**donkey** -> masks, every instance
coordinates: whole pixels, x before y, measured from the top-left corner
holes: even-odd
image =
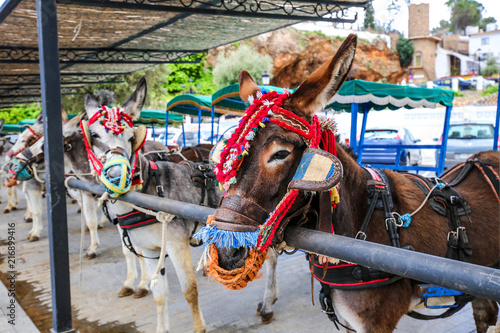
[[[11,186],[12,187],[7,187],[7,205],[4,209],[3,213],[8,213],[12,210],[16,210],[18,202],[17,196],[17,192],[16,188]],[[10,151],[14,144],[7,140],[7,137],[4,137],[1,144],[0,149],[1,153],[0,154],[1,155],[5,153],[5,160],[7,163],[10,159],[7,152]],[[0,171],[0,175],[2,175],[8,171],[7,164],[2,164]],[[31,222],[31,216],[29,216],[29,220],[27,220],[25,215],[25,222]],[[0,182],[0,188],[1,188],[4,178],[3,176]],[[30,213],[29,212],[28,208],[26,213]],[[0,204],[1,202],[1,195],[0,197]]]
[[[90,120],[88,125],[82,123],[82,128],[88,139],[88,149],[89,159],[95,160],[94,155],[105,161],[101,174],[101,180],[106,187],[107,183],[103,178],[113,178],[123,173],[122,166],[117,165],[106,168],[108,164],[115,164],[125,156],[127,160],[132,156],[132,160],[137,156],[137,163],[140,167],[137,172],[149,185],[143,192],[152,195],[158,195],[157,190],[162,189],[164,196],[168,198],[184,202],[198,204],[202,203],[216,205],[220,198],[221,193],[218,189],[212,199],[193,184],[191,171],[185,165],[168,162],[156,162],[156,167],[159,173],[159,178],[147,177],[154,165],[147,162],[140,152],[140,140],[129,123],[138,117],[146,96],[146,82],[143,78],[139,83],[134,93],[125,101],[120,109],[108,110],[106,114],[98,103],[87,95],[85,101],[85,108]],[[192,265],[189,247],[191,236],[197,226],[196,222],[178,217],[174,217],[166,226],[165,242],[166,251],[171,259],[180,282],[183,293],[191,308],[193,319],[193,327],[195,332],[205,332],[205,323],[198,301],[198,291]],[[158,222],[130,230],[120,229],[121,233],[126,232],[134,249],[139,250],[144,257],[151,274],[160,260],[164,267],[164,258],[158,259],[162,238],[162,225]],[[166,304],[168,292],[166,276],[163,272],[151,289],[157,306],[157,332],[164,332],[169,330],[169,322]],[[109,207],[110,214],[114,217],[125,216],[131,213],[131,207],[119,201],[115,201]],[[267,304],[270,297],[266,292],[263,303]],[[118,133],[114,132],[113,128],[124,128]],[[129,178],[135,173],[129,170]],[[109,115],[113,112],[114,123]],[[90,121],[94,118],[101,121]],[[273,295],[277,293],[273,289]]]
[[[243,285],[257,273],[251,268],[260,265],[258,258],[269,245],[283,246],[282,235],[286,223],[300,223],[313,228],[318,221],[320,229],[353,238],[363,231],[360,238],[387,245],[411,246],[417,251],[438,256],[445,256],[448,250],[447,237],[466,243],[465,232],[450,230],[448,218],[435,213],[430,204],[425,204],[412,218],[411,225],[405,228],[387,216],[383,210],[375,209],[369,220],[369,227],[363,227],[366,214],[369,209],[367,185],[390,188],[393,205],[392,211],[401,214],[414,212],[422,203],[426,196],[411,176],[384,170],[385,180],[369,180],[367,171],[358,165],[354,156],[345,148],[334,141],[333,132],[327,131],[314,113],[320,111],[337,92],[346,78],[352,65],[357,43],[356,35],[349,35],[330,61],[324,64],[307,78],[293,94],[267,94],[263,96],[255,82],[246,70],[239,74],[240,96],[242,100],[251,102],[242,123],[224,147],[216,147],[212,157],[217,165],[215,171],[226,192],[214,216],[209,219],[207,229],[202,231],[204,243],[212,241],[206,255],[206,270],[226,285],[225,276],[242,269],[249,273],[247,280],[241,280]],[[333,304],[330,314],[334,311],[359,333],[374,332],[392,332],[401,318],[422,301],[413,293],[418,281],[398,277],[393,283],[370,289],[352,290],[328,288],[324,294]],[[464,223],[471,247],[464,246],[459,254],[475,264],[493,267],[499,263],[499,200],[497,194],[478,168],[472,167],[471,172],[453,187],[466,198],[471,212],[467,215],[474,223]],[[496,321],[498,309],[496,302],[476,298],[472,303],[478,333],[483,332]],[[232,230],[259,235],[253,247],[245,246],[229,248],[220,239],[212,240],[211,235]],[[472,157],[493,173],[498,181],[499,157],[497,152],[485,152]],[[339,264],[334,258],[314,257],[316,261],[310,265],[320,282],[332,264]],[[319,164],[311,175],[307,170],[309,156],[320,161],[325,154],[332,161],[326,170]],[[443,181],[452,182],[459,172],[454,171],[443,176]],[[312,213],[304,220],[307,205],[319,212],[319,219]],[[464,201],[460,201],[464,211],[469,211]],[[325,197],[322,193],[327,193],[326,206],[321,205]],[[326,228],[321,228],[326,219]],[[388,237],[387,226],[391,232]],[[374,204],[378,201],[372,197]]]

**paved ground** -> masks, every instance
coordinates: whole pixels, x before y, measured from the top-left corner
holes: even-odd
[[[101,245],[97,259],[83,261],[81,284],[79,278],[80,215],[76,213],[77,205],[68,203],[71,287],[74,327],[80,332],[154,332],[156,317],[155,304],[150,294],[143,299],[117,298],[117,294],[125,277],[125,264],[121,252],[120,241],[115,227],[109,224],[99,231]],[[311,305],[310,277],[303,254],[279,257],[278,276],[280,296],[274,308],[275,318],[269,325],[262,325],[255,311],[264,291],[264,279],[257,280],[241,291],[228,291],[219,284],[197,272],[196,277],[199,285],[200,301],[209,332],[257,332],[261,333],[282,332],[336,332],[335,328],[321,311],[319,305]],[[16,291],[20,305],[40,331],[48,332],[51,327],[51,308],[50,277],[47,231],[46,225],[39,242],[28,242],[26,238],[31,225],[23,222],[22,218],[26,205],[23,195],[19,193],[20,200],[19,209],[9,214],[0,214],[0,279],[6,284],[7,273],[6,246],[7,222],[16,222],[16,268],[17,272]],[[420,321],[406,317],[398,324],[397,333],[414,333],[418,332],[435,333],[445,332],[466,333],[475,331],[471,310],[470,305],[448,320]],[[172,333],[192,331],[191,316],[189,307],[183,296],[171,262],[167,261],[167,274],[170,286],[169,307]],[[23,317],[27,322],[22,328],[19,324],[14,327],[8,324],[6,315],[9,299],[6,288],[0,288],[0,333],[13,332],[29,333],[35,331],[20,309],[17,310],[18,324]],[[200,258],[201,248],[193,248],[193,265]],[[85,237],[86,247],[89,239],[88,232]],[[314,298],[320,287],[316,284]],[[1,192],[5,202],[5,188]]]

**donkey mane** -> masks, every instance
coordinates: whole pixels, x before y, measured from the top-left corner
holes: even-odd
[[[338,134],[335,135],[335,140],[337,144],[338,145],[351,157],[355,160],[357,160],[358,156],[354,151],[352,146],[346,146],[340,139],[340,135]]]

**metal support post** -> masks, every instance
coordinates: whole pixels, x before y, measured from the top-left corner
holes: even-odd
[[[356,137],[357,131],[357,122],[358,104],[356,103],[352,103],[351,106],[351,128],[350,139],[350,143],[349,143],[352,148],[354,153],[357,153],[357,141]]]
[[[214,141],[214,105],[212,105],[211,110],[211,142],[209,143],[214,144],[213,139]]]
[[[201,109],[198,109],[198,144],[200,144],[201,136],[201,118],[202,114]]]
[[[444,126],[443,130],[441,146],[440,151],[439,162],[437,166],[438,170],[437,172],[437,176],[441,175],[443,173],[445,165],[445,158],[447,146],[448,135],[450,124],[450,120],[452,108],[452,106],[447,106],[446,109]]]
[[[361,163],[363,148],[364,140],[364,136],[366,129],[367,120],[369,111],[369,106],[365,104],[364,106],[363,104],[363,116],[361,132],[360,137],[358,155],[358,164],[362,164]]]
[[[66,209],[66,191],[64,183],[64,158],[63,151],[61,87],[60,81],[58,37],[56,0],[36,0],[40,75],[44,133],[51,133],[45,136],[44,147],[45,151],[46,187],[48,214],[48,228],[51,274],[53,332],[74,332],[72,326],[68,242],[67,214]]]
[[[169,118],[169,112],[167,109],[166,114],[166,123],[165,140],[165,146],[169,147],[168,146],[168,134]]]
[[[498,149],[499,142],[499,138],[500,114],[500,89],[499,92],[497,95],[497,108],[495,118],[495,124],[493,142],[493,150],[497,151]]]

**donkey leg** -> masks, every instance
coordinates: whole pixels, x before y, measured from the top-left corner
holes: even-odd
[[[138,257],[137,259],[139,263],[141,272],[141,279],[133,296],[135,298],[141,298],[147,295],[149,291],[149,287],[151,279],[148,268],[145,261],[143,257]],[[137,249],[138,252],[141,253],[140,249]]]
[[[90,233],[90,245],[86,252],[86,256],[90,259],[94,259],[97,255],[97,249],[99,245],[98,229],[97,208],[97,203],[95,199],[87,192],[82,192],[81,197],[82,199],[81,206],[84,213],[85,221]]]
[[[189,239],[185,239],[180,237],[176,237],[175,232],[170,232],[167,237],[167,251],[172,261],[184,295],[191,308],[193,319],[193,332],[206,332],[206,326],[198,300],[198,295],[197,284],[193,268],[189,243]]]
[[[489,326],[494,326],[497,320],[498,308],[497,303],[493,301],[483,298],[476,298],[471,302],[473,310],[473,314],[477,330],[478,333],[485,333],[488,329]]]
[[[30,206],[32,209],[33,226],[28,235],[28,240],[32,241],[38,241],[41,233],[43,229],[42,218],[42,197],[41,192],[39,188],[27,188],[26,196],[30,201]]]
[[[124,297],[132,295],[134,292],[134,286],[138,276],[136,268],[136,256],[123,244],[122,235],[122,229],[118,226],[117,226],[120,236],[122,246],[122,250],[125,257],[127,268],[127,276],[125,281],[121,289],[118,294],[118,297]]]
[[[100,208],[97,208],[98,212],[97,211],[98,219],[98,227],[99,229],[104,227],[108,221],[107,217],[104,214]]]
[[[271,321],[273,316],[272,305],[277,301],[278,297],[278,290],[276,269],[277,265],[277,254],[273,251],[269,251],[268,254],[269,259],[265,261],[267,276],[267,282],[265,291],[263,301],[259,303],[257,311],[257,315],[260,315],[263,323],[266,324]]]
[[[6,213],[8,213],[15,209],[14,206],[14,195],[16,192],[15,186],[12,186],[7,188],[7,197],[8,195],[7,203],[6,207],[5,207],[3,212]]]
[[[152,283],[151,289],[157,308],[157,324],[156,333],[164,333],[169,331],[170,325],[168,315],[167,301],[169,292],[168,288],[168,284],[166,272],[163,269],[163,275],[161,271],[155,283]],[[148,268],[150,274],[152,274],[156,269],[159,260],[163,260],[165,263],[165,259],[145,259],[146,264]],[[158,251],[151,251],[143,250],[144,255],[148,257],[157,257],[159,253]],[[166,267],[164,262],[163,264],[162,268]]]
[[[28,199],[26,195],[26,182],[23,182],[22,185],[22,192],[25,194],[26,198],[27,207],[26,210],[24,217],[24,221],[27,223],[29,223],[33,222],[32,212],[33,210],[31,207],[31,201],[29,200]]]

